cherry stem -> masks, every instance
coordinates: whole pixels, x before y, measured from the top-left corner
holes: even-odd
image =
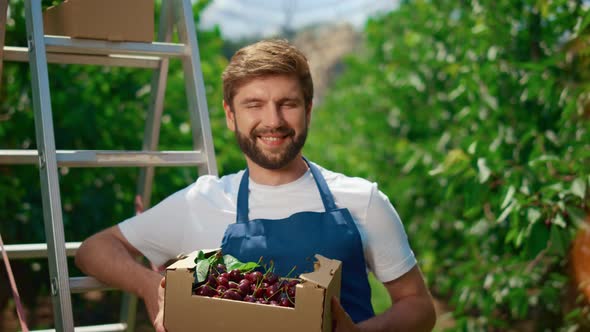
[[[290,278],[288,277],[292,274],[290,273],[293,273],[296,268],[296,266],[294,266],[284,278]]]

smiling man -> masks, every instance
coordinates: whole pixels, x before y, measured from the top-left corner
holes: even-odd
[[[313,84],[305,56],[286,41],[270,40],[256,43],[239,50],[232,58],[223,75],[224,100],[223,104],[228,128],[233,131],[247,161],[247,169],[220,178],[208,175],[200,176],[196,182],[143,213],[95,235],[86,240],[76,254],[76,263],[84,272],[102,281],[135,293],[143,299],[157,331],[165,331],[162,322],[163,281],[160,275],[147,269],[135,260],[134,256],[143,255],[158,266],[182,253],[204,248],[221,247],[224,253],[231,254],[242,261],[273,260],[276,274],[285,275],[296,265],[296,274],[313,271],[312,257],[317,254],[342,261],[342,278],[341,299],[333,299],[334,331],[431,331],[435,318],[432,301],[398,215],[388,198],[377,189],[377,184],[330,171],[304,158],[302,152],[311,118],[313,91]],[[384,313],[375,316],[371,304],[368,271],[373,271],[388,291],[394,305]]]

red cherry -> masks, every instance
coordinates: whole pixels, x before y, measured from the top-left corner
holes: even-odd
[[[271,272],[268,272],[264,277],[264,281],[270,284],[273,284],[277,282],[279,277],[275,273]]]
[[[279,305],[285,307],[293,307],[293,305],[289,299],[285,298],[284,298],[279,301]]]
[[[229,274],[229,280],[237,282],[241,281],[244,277],[240,270],[238,269],[233,269]]]
[[[277,284],[273,284],[267,288],[265,294],[266,298],[270,300],[278,298],[279,290],[280,290]]]
[[[263,297],[265,293],[265,289],[261,288],[257,288],[253,291],[252,295],[257,298],[259,298]]]
[[[228,288],[227,287],[222,285],[218,285],[216,289],[217,293],[221,295],[222,294],[226,291],[227,291]]]
[[[250,285],[251,285],[250,281],[246,279],[242,279],[238,285],[238,288],[242,294],[247,294],[249,293],[251,289]]]
[[[262,280],[263,276],[261,272],[259,271],[254,271],[249,273],[244,277],[246,278],[252,282],[257,284]]]
[[[216,278],[217,284],[223,286],[227,288],[229,288],[228,279],[222,276],[220,276]]]
[[[250,295],[246,295],[243,300],[246,302],[250,302],[255,303],[257,300],[254,296]]]
[[[227,290],[222,296],[222,298],[234,300],[241,301],[243,300],[242,296],[236,291],[231,289],[229,290]]]
[[[228,284],[228,288],[231,289],[238,289],[239,284],[233,281],[229,281]]]

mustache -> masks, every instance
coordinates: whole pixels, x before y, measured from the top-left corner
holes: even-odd
[[[272,134],[277,135],[275,134],[286,136],[291,136],[295,135],[295,132],[293,128],[283,126],[281,127],[269,129],[256,129],[251,132],[251,136],[258,136]]]

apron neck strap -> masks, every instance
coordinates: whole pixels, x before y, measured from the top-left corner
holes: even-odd
[[[315,165],[311,163],[304,157],[303,158],[311,172],[318,189],[326,212],[330,212],[336,210],[337,208],[330,190],[326,182],[319,169]],[[237,202],[237,210],[236,223],[245,223],[249,221],[248,212],[249,214],[249,171],[247,168],[243,174],[239,188]]]

